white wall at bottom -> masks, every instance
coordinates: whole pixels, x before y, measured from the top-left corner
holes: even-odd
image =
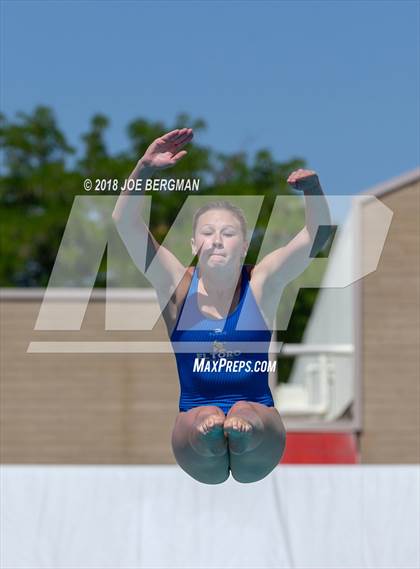
[[[177,466],[23,466],[3,465],[0,472],[1,502],[1,569],[138,569],[142,568],[199,569],[241,568],[352,569],[409,569],[419,567],[420,470],[418,466],[280,466],[261,482],[243,485],[230,478],[222,485],[205,485],[193,480]]]

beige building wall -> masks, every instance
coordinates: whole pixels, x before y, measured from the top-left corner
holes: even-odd
[[[120,340],[135,341],[152,338],[150,332],[105,331],[105,305],[103,300],[90,302],[81,331],[66,332],[33,331],[41,300],[7,300],[3,298],[1,305],[1,371],[0,446],[2,463],[145,464],[175,463],[170,442],[172,427],[177,414],[179,390],[174,356],[170,354],[50,354],[26,353],[30,341],[83,341]],[[153,332],[153,339],[166,340],[168,336],[161,321]]]
[[[420,239],[420,184],[418,175],[417,180],[405,186],[376,195],[394,213],[392,222],[377,270],[361,280],[361,341],[363,349],[361,356],[362,404],[363,429],[360,439],[362,463],[420,463],[420,375],[419,362],[420,328],[419,313],[420,293],[419,289],[420,277],[419,271]],[[362,225],[368,223],[370,204],[363,206]]]

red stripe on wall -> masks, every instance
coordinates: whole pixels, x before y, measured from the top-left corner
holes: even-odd
[[[281,460],[281,464],[356,464],[360,462],[356,435],[352,433],[300,433],[287,432],[286,447],[283,456]]]

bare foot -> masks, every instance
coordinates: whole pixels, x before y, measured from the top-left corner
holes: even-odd
[[[201,415],[197,416],[197,420],[190,432],[190,443],[196,452],[204,456],[219,456],[225,454],[227,451],[227,441],[223,429],[225,417],[218,414]]]
[[[250,411],[255,415],[255,418],[239,416],[239,410],[237,415],[235,414],[226,419],[224,423],[224,431],[229,441],[229,451],[235,454],[240,454],[254,449],[261,443],[263,434],[263,424],[259,416],[254,411]]]

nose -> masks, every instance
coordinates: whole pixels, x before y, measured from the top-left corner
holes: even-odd
[[[223,243],[222,238],[220,234],[215,233],[213,239],[213,246],[219,246],[217,247],[223,246]]]

